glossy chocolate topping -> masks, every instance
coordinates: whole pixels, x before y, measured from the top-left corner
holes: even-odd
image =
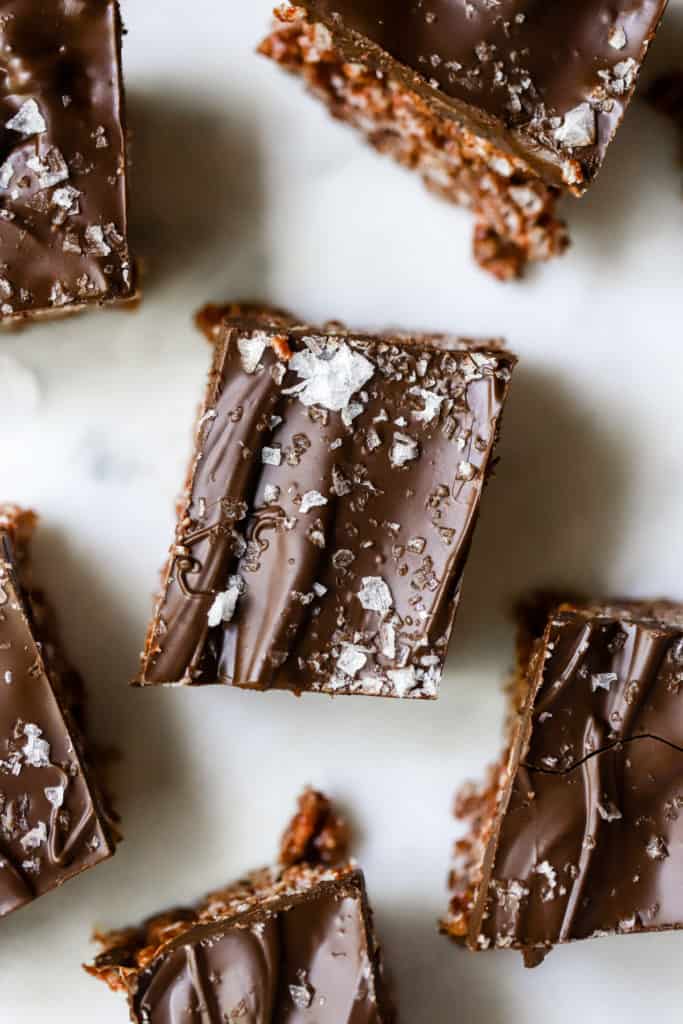
[[[121,28],[116,0],[9,0],[1,6],[0,31],[3,76],[0,103],[0,318],[63,310],[89,302],[100,302],[130,297],[134,291],[127,242],[125,134],[120,56]]]
[[[98,796],[87,777],[79,730],[67,707],[69,701],[57,668],[61,661],[49,643],[39,642],[30,598],[18,578],[15,554],[15,524],[20,514],[17,510],[0,507],[0,916],[5,915],[113,854],[114,845]]]
[[[362,873],[346,860],[348,830],[330,802],[321,792],[306,788],[299,800],[297,810],[283,837],[279,867],[257,871],[192,907],[176,908],[145,921],[141,926],[99,937],[103,951],[86,970],[115,990],[127,992],[132,1019],[140,1024],[360,1024],[393,1024],[395,1017],[383,977],[380,950],[375,939]]]
[[[169,948],[139,977],[134,1005],[135,1019],[155,1024],[289,1024],[382,1024],[373,988],[373,971],[360,890],[346,882],[336,893],[323,886],[323,891],[283,900],[230,924],[201,925],[186,934]]]
[[[417,697],[435,697],[461,587],[461,579],[515,359],[501,350],[449,338],[369,337],[335,329],[289,328],[228,320],[217,346],[207,397],[199,426],[189,488],[143,664],[141,683],[225,683],[237,686]]]
[[[673,745],[683,745],[683,705],[679,696],[683,681],[683,608],[659,604],[651,608],[645,606],[567,610],[559,612],[551,621],[545,642],[548,656],[540,687],[534,698],[531,741],[524,761],[531,767],[551,771],[564,771],[573,767],[586,757],[611,744],[641,736],[655,737]]]
[[[399,62],[404,70],[393,68],[405,82],[405,68],[418,73],[422,83],[432,88],[436,97],[451,103],[455,114],[487,134],[500,132],[510,148],[523,155],[550,183],[563,183],[581,192],[594,178],[632,95],[640,67],[666,6],[666,0],[513,0],[329,0],[302,0],[301,6],[314,18],[321,18],[356,56],[392,71],[390,57]]]
[[[531,704],[520,720],[512,756],[512,781],[501,797],[501,813],[484,860],[483,881],[471,921],[469,943],[476,948],[513,946],[542,953],[555,943],[601,935],[683,927],[683,717],[680,706],[683,683],[683,608],[664,604],[562,609],[553,616],[537,649]]]

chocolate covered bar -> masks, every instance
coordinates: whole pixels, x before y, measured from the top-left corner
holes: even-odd
[[[138,1024],[178,1024],[198,1020],[239,1024],[243,1021],[331,1024],[352,1020],[355,1024],[391,1024],[395,1019],[382,974],[381,961],[361,871],[344,859],[345,830],[324,796],[308,790],[300,801],[299,813],[285,836],[279,867],[259,871],[190,908],[178,909],[147,921],[141,927],[101,937],[104,950],[88,971],[128,995],[132,1020]]]
[[[680,693],[683,682],[683,607],[662,602],[650,604],[559,605],[544,624],[529,618],[520,645],[520,668],[512,693],[513,706],[508,750],[482,790],[462,792],[457,810],[471,821],[471,833],[458,843],[451,910],[443,930],[470,949],[511,948],[521,950],[529,967],[538,964],[555,944],[601,936],[683,928],[683,718]]]
[[[461,590],[462,577],[515,360],[496,343],[480,344],[452,337],[391,334],[380,337],[350,332],[337,324],[316,328],[249,312],[210,321],[215,352],[186,489],[180,505],[177,528],[142,660],[140,685],[222,683],[241,687],[415,698],[435,698]]]
[[[31,0],[11,0],[3,4],[0,22],[0,46],[5,57],[0,110],[0,322],[72,311],[85,305],[130,299],[135,292],[127,239],[126,141],[120,54],[122,32],[117,0],[68,0],[38,4]]]
[[[41,592],[33,587],[29,576],[28,547],[36,516],[13,506],[0,506],[0,917],[9,914],[112,855],[118,838],[106,802],[99,789],[86,756],[83,731],[84,697],[81,680],[65,661],[57,645],[54,623]]]
[[[666,0],[633,0],[530,3],[526,0],[432,0],[427,4],[403,0],[304,0],[295,6],[283,5],[276,13],[278,22],[260,51],[303,78],[313,93],[326,103],[334,116],[355,126],[379,149],[420,174],[429,187],[446,198],[471,208],[475,216],[474,250],[479,263],[503,281],[519,275],[528,261],[549,259],[567,248],[567,232],[554,210],[561,193],[583,194],[595,178],[634,91],[640,68],[666,5]]]

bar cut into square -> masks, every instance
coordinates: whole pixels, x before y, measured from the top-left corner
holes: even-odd
[[[13,0],[4,4],[0,27],[0,46],[5,57],[0,95],[0,323],[66,312],[88,305],[132,299],[135,289],[127,238],[126,137],[120,52],[122,29],[117,0],[97,0],[38,3],[33,0]]]
[[[529,620],[520,643],[520,667],[513,691],[509,750],[482,790],[462,792],[457,810],[472,823],[470,835],[457,844],[451,909],[443,930],[472,950],[513,948],[521,950],[529,967],[538,964],[555,944],[617,933],[656,932],[683,928],[683,606],[660,602],[556,607],[545,624]]]
[[[283,5],[276,11],[276,25],[260,51],[301,77],[336,117],[358,128],[376,148],[419,173],[429,187],[449,200],[471,208],[475,218],[474,251],[479,263],[503,281],[519,275],[528,261],[545,260],[563,252],[568,242],[565,226],[555,215],[556,200],[565,192],[581,195],[595,179],[634,91],[642,63],[665,8],[667,0],[573,0],[470,2],[463,0],[430,0],[429,4],[376,0],[304,0],[295,6]]]
[[[58,647],[51,612],[41,592],[32,587],[29,574],[28,547],[36,516],[13,506],[0,506],[0,918],[23,906],[112,855],[118,837],[87,757],[83,730],[84,694],[80,678],[66,663]]]
[[[302,829],[308,834],[301,852],[313,859],[284,862],[278,867],[257,872],[191,908],[176,909],[146,922],[141,927],[101,937],[104,951],[87,971],[128,996],[132,1020],[138,1024],[175,1024],[180,1021],[213,1020],[239,1024],[243,1021],[332,1024],[353,1020],[354,1024],[393,1024],[395,1018],[382,973],[380,951],[376,941],[362,873],[349,863],[322,863],[336,858],[335,818],[330,819],[323,795],[308,791],[302,799],[302,809],[295,823],[297,835],[287,837],[298,847]],[[306,830],[315,827],[317,836]]]
[[[462,577],[515,360],[496,343],[480,344],[452,337],[397,334],[372,336],[349,332],[337,324],[318,329],[247,313],[214,321],[215,353],[178,524],[142,661],[140,685],[221,683],[237,687],[417,698],[436,698],[461,589]]]

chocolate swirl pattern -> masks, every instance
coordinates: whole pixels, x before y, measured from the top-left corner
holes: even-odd
[[[30,595],[22,586],[17,572],[13,523],[21,517],[19,510],[0,508],[0,917],[7,914],[113,854],[115,842],[101,798],[84,756],[82,737],[71,713],[68,674],[59,670],[57,657],[49,658],[53,643],[39,640]]]
[[[228,317],[219,335],[205,404],[202,410],[188,488],[143,661],[140,683],[226,684],[260,689],[273,688],[424,698],[435,698],[459,597],[465,563],[497,437],[498,424],[515,359],[496,346],[436,337],[358,337],[340,328],[324,331]],[[361,374],[347,388],[345,374]]]
[[[467,862],[453,877],[458,894],[445,928],[474,949],[521,948],[529,965],[537,964],[554,944],[609,934],[683,928],[683,901],[680,882],[683,865],[683,719],[681,696],[683,681],[683,610],[678,606],[661,603],[560,608],[551,617],[530,661],[527,703],[513,725],[510,752],[491,791],[475,807],[475,833],[465,843]]]

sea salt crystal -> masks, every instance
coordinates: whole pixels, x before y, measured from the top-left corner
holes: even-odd
[[[51,205],[56,206],[67,212],[72,211],[77,200],[81,194],[79,190],[69,185],[55,189],[51,198]]]
[[[53,787],[45,787],[44,792],[45,796],[48,801],[55,809],[59,809],[63,805],[65,790],[63,786],[57,786]]]
[[[416,688],[418,682],[416,678],[414,666],[410,666],[402,669],[389,670],[387,673],[393,685],[396,692],[399,697],[404,697],[412,690]]]
[[[0,187],[7,189],[14,175],[14,168],[10,158],[8,158],[2,165],[0,168]]]
[[[103,230],[100,225],[92,225],[85,229],[84,235],[86,243],[86,249],[89,253],[100,256],[107,256],[112,252],[111,248],[105,240]]]
[[[69,291],[64,286],[61,281],[57,280],[53,284],[50,291],[49,300],[51,305],[58,308],[65,306],[73,301],[73,297]]]
[[[51,147],[47,152],[44,157],[36,155],[26,160],[26,166],[36,174],[40,189],[45,190],[53,187],[68,179],[69,171],[63,156],[56,147]]]
[[[599,689],[609,692],[612,684],[618,681],[618,676],[614,673],[596,673],[591,676],[591,688],[592,692],[595,692]]]
[[[298,984],[289,984],[289,991],[292,1001],[297,1009],[307,1010],[311,1007],[315,991],[308,981],[306,971],[300,970],[297,972]]]
[[[557,142],[568,148],[581,148],[592,145],[596,139],[596,115],[589,103],[582,103],[565,114],[562,125],[555,130],[554,135]]]
[[[280,448],[269,447],[267,446],[262,449],[261,455],[263,464],[277,466],[281,466],[282,457],[282,453]]]
[[[541,897],[543,902],[549,902],[554,898],[557,885],[557,872],[547,860],[538,864],[535,869],[535,873],[545,878],[547,883]]]
[[[213,628],[223,623],[229,623],[233,619],[239,598],[245,591],[246,585],[240,576],[231,576],[228,581],[229,585],[227,590],[217,595],[208,612],[208,625]]]
[[[390,453],[390,460],[393,466],[398,467],[404,466],[405,464],[418,458],[419,454],[419,449],[418,442],[413,438],[408,435],[397,432],[394,437]]]
[[[50,765],[50,746],[48,742],[41,738],[43,730],[33,723],[27,723],[24,727],[24,734],[27,739],[26,743],[21,750],[27,763],[34,767],[46,767]]]
[[[646,845],[646,853],[649,858],[656,861],[661,861],[668,858],[669,852],[665,841],[662,837],[652,836]]]
[[[312,490],[305,493],[302,497],[301,503],[299,507],[299,511],[304,514],[314,508],[324,506],[328,504],[328,499],[316,490]]]
[[[25,834],[20,841],[23,848],[26,851],[38,848],[41,845],[47,840],[47,830],[45,822],[40,821],[37,825]]]
[[[424,402],[424,409],[413,410],[412,414],[414,418],[421,422],[430,422],[438,416],[440,411],[441,406],[444,400],[444,396],[439,395],[434,392],[418,387],[412,387],[408,392],[409,395],[418,397]]]
[[[335,494],[339,497],[349,494],[353,490],[353,486],[350,480],[345,475],[343,471],[339,467],[335,465],[332,470],[332,488]]]
[[[363,577],[362,586],[357,596],[360,603],[365,610],[377,612],[382,615],[386,614],[390,611],[394,604],[393,598],[390,589],[382,577]]]
[[[613,802],[609,801],[602,803],[598,803],[597,808],[600,817],[605,821],[609,823],[622,819],[623,815]]]
[[[351,677],[355,677],[360,670],[364,667],[367,662],[367,655],[362,649],[355,645],[351,644],[343,644],[341,653],[337,661],[337,668],[345,674]]]
[[[396,631],[394,626],[390,623],[383,623],[380,629],[380,637],[381,653],[386,657],[390,659],[394,659],[396,655]]]
[[[23,135],[27,136],[35,134],[43,133],[47,131],[47,125],[38,105],[34,99],[29,99],[24,103],[13,117],[6,122],[6,127]]]
[[[615,26],[611,31],[608,40],[611,47],[617,50],[621,50],[624,49],[627,43],[627,39],[626,34],[623,28],[619,26]]]
[[[289,368],[301,378],[300,383],[288,389],[283,393],[296,395],[305,406],[319,405],[331,411],[341,411],[348,406],[353,395],[369,382],[374,373],[374,366],[369,360],[345,343],[335,341],[324,344],[320,351],[304,350],[296,352],[289,363]],[[308,344],[315,339],[304,339]]]
[[[239,338],[237,343],[243,369],[248,374],[253,374],[259,365],[264,352],[268,344],[268,337],[263,333],[257,333],[248,338]]]
[[[342,421],[347,428],[352,425],[353,420],[362,414],[364,406],[358,402],[350,402],[346,407],[342,409],[341,414]]]

